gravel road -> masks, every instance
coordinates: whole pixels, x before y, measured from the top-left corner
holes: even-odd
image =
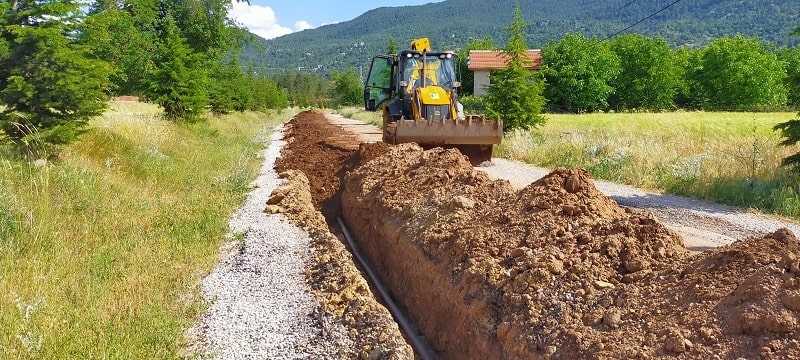
[[[310,240],[306,232],[289,223],[282,214],[270,215],[263,212],[268,198],[281,181],[272,168],[284,144],[282,128],[277,128],[264,154],[264,163],[246,202],[229,220],[233,239],[222,246],[223,260],[202,282],[202,293],[209,306],[193,329],[189,330],[190,345],[188,351],[202,358],[235,359],[336,359],[338,350],[351,346],[343,328],[325,316],[312,297],[304,275],[310,250]]]
[[[619,205],[651,211],[663,224],[682,235],[689,250],[700,251],[728,244],[738,239],[769,233],[782,227],[786,227],[796,234],[800,234],[800,223],[790,219],[767,216],[738,208],[702,201],[680,196],[650,192],[633,187],[595,179],[595,186],[603,193],[616,201]],[[548,169],[531,166],[520,162],[494,158],[491,164],[475,168],[486,172],[491,178],[508,180],[514,186],[520,189],[549,173]]]

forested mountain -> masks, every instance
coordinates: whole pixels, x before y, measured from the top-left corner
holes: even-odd
[[[715,38],[740,34],[783,46],[800,44],[800,38],[788,36],[792,29],[800,24],[800,3],[796,0],[690,0],[680,1],[671,6],[676,0],[604,0],[540,0],[520,2],[525,20],[531,24],[527,36],[529,46],[541,49],[549,40],[557,40],[567,33],[581,33],[589,37],[604,39],[649,16],[653,16],[624,32],[664,38],[671,46],[703,46]],[[394,37],[401,46],[418,37],[429,37],[435,49],[459,49],[472,40],[490,37],[499,45],[505,44],[505,27],[510,23],[516,0],[447,0],[442,2],[417,6],[387,7],[371,10],[350,21],[298,32],[275,39],[263,41],[265,47],[261,49],[251,48],[243,54],[244,60],[265,66],[272,72],[291,70],[310,71],[326,74],[332,71],[352,68],[365,71],[372,56],[386,52],[389,36]]]

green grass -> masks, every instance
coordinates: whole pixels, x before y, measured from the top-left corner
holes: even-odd
[[[373,112],[367,111],[362,107],[346,107],[335,110],[334,112],[344,117],[353,119],[357,120],[380,127],[382,126],[382,120],[380,111]]]
[[[198,289],[200,279],[219,261],[218,247],[225,239],[228,217],[243,201],[260,164],[258,157],[272,127],[293,115],[253,113],[235,114],[192,125],[178,125],[163,120],[157,107],[147,104],[114,102],[108,112],[92,121],[90,130],[79,141],[62,150],[57,161],[27,163],[0,151],[0,359],[37,358],[59,359],[78,358],[178,358],[185,341],[184,333],[202,309]]]
[[[594,177],[651,189],[689,196],[800,218],[800,202],[797,191],[798,176],[779,166],[783,157],[800,151],[800,147],[778,147],[779,135],[771,129],[776,124],[796,117],[796,113],[730,113],[676,112],[672,113],[623,113],[570,115],[550,114],[546,125],[534,131],[519,131],[508,134],[497,148],[494,155],[545,167],[580,167],[588,169]]]

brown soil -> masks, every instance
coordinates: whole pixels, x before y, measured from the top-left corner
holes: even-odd
[[[280,169],[300,169],[310,179],[313,202],[332,220],[341,212],[360,241],[360,245],[435,350],[445,359],[626,358],[636,357],[721,358],[800,358],[800,278],[800,244],[787,229],[695,255],[688,254],[680,237],[657,222],[651,214],[622,207],[597,191],[586,171],[559,169],[518,192],[505,181],[492,181],[483,173],[475,171],[465,157],[455,150],[424,150],[414,144],[391,146],[383,144],[360,145],[325,122],[323,115],[306,111],[291,121]],[[338,192],[346,171],[343,193]]]

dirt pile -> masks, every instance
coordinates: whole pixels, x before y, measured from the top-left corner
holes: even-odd
[[[412,143],[389,148],[385,155],[355,169],[346,177],[343,204],[343,214],[401,302],[409,309],[426,309],[414,319],[443,358],[543,358],[607,358],[676,355],[692,358],[726,354],[730,356],[794,355],[797,323],[795,279],[785,274],[797,257],[782,253],[797,254],[797,240],[785,232],[734,244],[734,260],[725,258],[725,250],[708,251],[701,260],[690,257],[678,235],[658,223],[650,214],[621,207],[595,189],[587,171],[559,169],[517,193],[506,181],[493,181],[474,169],[457,151],[437,149],[425,151]],[[766,338],[776,339],[758,351],[752,349]],[[718,291],[722,298],[707,295]],[[697,297],[705,291],[707,298]]]
[[[308,232],[312,240],[313,258],[306,274],[315,296],[325,311],[337,318],[350,330],[350,336],[355,345],[348,354],[342,354],[342,358],[379,359],[413,359],[413,350],[406,342],[388,310],[379,303],[371,292],[368,284],[354,263],[350,253],[339,239],[331,233],[322,214],[318,209],[323,201],[312,199],[310,179],[302,172],[297,170],[288,170],[279,175],[286,181],[273,192],[264,210],[271,213],[283,213],[295,224]],[[303,131],[296,128],[287,132],[295,147],[288,147],[285,151],[282,163],[285,167],[287,159],[292,159],[288,152],[298,154],[303,160],[292,164],[307,165],[307,153],[297,150],[314,145],[303,143],[302,137]],[[317,190],[332,195],[334,191],[330,191],[328,186],[320,186],[322,177],[316,177]],[[322,165],[316,167],[296,166],[317,170],[326,167]],[[338,156],[339,151],[335,151],[334,157]],[[324,165],[332,165],[326,160]]]
[[[491,181],[483,172],[476,172],[456,150],[424,150],[415,145],[360,145],[324,122],[322,115],[306,112],[293,121],[284,166],[301,169],[310,178],[313,201],[330,219],[338,215],[335,184],[345,184],[341,210],[371,261],[380,270],[398,300],[442,358],[630,358],[634,357],[719,358],[800,358],[799,328],[800,320],[800,246],[792,233],[783,230],[758,238],[744,239],[729,246],[690,256],[677,235],[660,224],[648,213],[622,208],[598,192],[585,171],[560,169],[518,192],[505,181]],[[319,289],[333,299],[344,288],[333,286]],[[338,253],[320,263],[335,261],[349,254]]]
[[[584,170],[558,170],[518,193],[507,182],[490,180],[485,174],[476,171],[458,151],[437,149],[426,151],[412,143],[393,147],[383,156],[353,171],[347,176],[343,202],[344,215],[395,291],[409,298],[405,304],[408,308],[433,309],[443,317],[415,319],[431,338],[432,345],[446,357],[461,357],[468,348],[475,359],[501,354],[509,358],[529,358],[537,354],[559,351],[566,356],[577,355],[580,348],[569,349],[558,330],[585,326],[584,321],[598,326],[604,319],[614,327],[620,325],[613,312],[596,314],[593,304],[624,282],[634,282],[652,272],[651,263],[684,258],[686,252],[679,237],[659,224],[650,215],[622,209],[595,189]],[[463,313],[447,315],[454,307],[465,309]],[[413,275],[413,269],[421,269],[425,274]],[[477,343],[481,351],[471,350]],[[456,332],[460,328],[471,334]],[[432,282],[435,288],[423,286]]]

